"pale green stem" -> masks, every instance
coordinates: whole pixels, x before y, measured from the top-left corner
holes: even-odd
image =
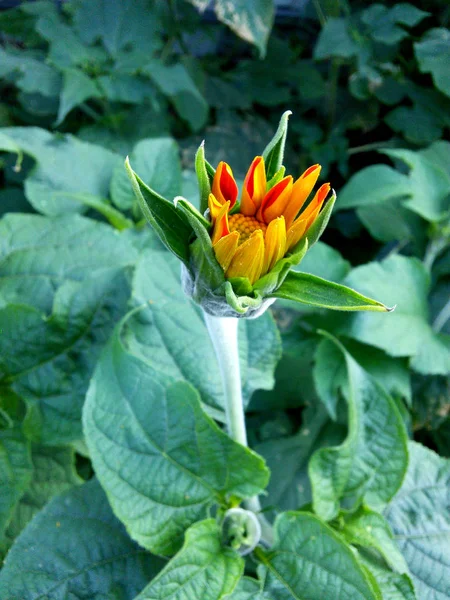
[[[238,342],[238,319],[231,317],[216,317],[204,312],[205,321],[215,352],[219,365],[224,389],[226,420],[229,435],[237,442],[248,448],[242,392]],[[273,538],[272,527],[261,513],[261,504],[256,496],[245,501],[246,508],[256,513],[260,522],[264,542],[270,545]]]

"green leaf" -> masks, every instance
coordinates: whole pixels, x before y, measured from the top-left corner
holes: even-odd
[[[435,86],[446,95],[450,97],[450,76],[448,70],[448,57],[450,49],[450,30],[443,28],[435,28],[427,31],[420,41],[414,44],[414,50],[419,66],[420,71],[426,73],[431,73]]]
[[[167,248],[173,252],[177,257],[187,265],[189,264],[189,242],[193,232],[192,228],[180,211],[177,211],[173,203],[164,198],[147,186],[133,170],[127,157],[125,165],[134,192],[144,215]]]
[[[61,93],[57,119],[55,124],[60,126],[69,112],[90,98],[97,98],[101,96],[100,91],[95,81],[85,74],[82,70],[73,68],[67,68],[63,70],[63,84]]]
[[[360,562],[368,569],[371,574],[375,577],[377,584],[381,591],[383,600],[418,600],[410,577],[406,574],[399,574],[391,571],[381,559],[380,560],[371,553],[365,552],[360,550],[358,554]]]
[[[402,134],[406,140],[414,144],[423,145],[427,145],[441,137],[443,129],[442,123],[436,117],[433,113],[423,106],[416,104],[412,107],[406,106],[399,106],[386,115],[385,121],[391,129]]]
[[[260,57],[264,58],[266,51],[266,46],[268,41],[274,18],[274,7],[273,0],[217,0],[215,3],[215,11],[219,20],[227,25],[240,37],[246,41],[254,45],[259,49]],[[198,0],[190,0],[196,5]]]
[[[160,196],[172,199],[181,193],[181,167],[178,146],[172,138],[167,137],[143,139],[134,147],[130,157],[130,161],[144,183],[150,188],[156,190]],[[114,170],[110,185],[110,192],[113,203],[122,210],[131,210],[135,202],[135,196],[126,170],[122,164],[118,164]]]
[[[341,342],[366,371],[392,396],[403,398],[410,404],[412,394],[411,389],[410,374],[406,360],[394,359],[383,352],[371,346],[364,345],[354,341],[346,339]],[[315,386],[318,394],[333,419],[337,418],[336,410],[339,396],[338,392],[342,387],[345,394],[346,370],[345,357],[337,346],[329,340],[324,339],[319,342],[315,355],[314,376]]]
[[[135,317],[131,316],[124,327],[128,347],[133,353],[143,357],[157,370],[176,381],[182,379],[189,381],[199,391],[203,405],[216,410],[210,414],[223,420],[224,400],[221,376],[214,352],[202,315],[197,306],[185,296],[181,288],[178,263],[169,253],[152,251],[143,253],[137,265],[133,281],[133,304],[141,309]],[[239,323],[240,335],[241,377],[244,399],[246,405],[255,389],[270,389],[274,383],[274,371],[279,358],[281,345],[276,325],[268,312],[257,319],[243,320]]]
[[[4,148],[3,141],[6,137],[10,144],[17,146],[25,153],[31,155],[38,163],[25,181],[25,193],[29,201],[37,211],[50,216],[55,216],[84,210],[83,204],[75,199],[81,195],[88,194],[104,199],[108,194],[109,184],[113,171],[119,160],[118,156],[102,147],[83,142],[70,135],[54,134],[36,127],[1,128],[0,148]],[[7,151],[12,150],[6,146]]]
[[[17,504],[27,488],[32,478],[32,467],[30,451],[30,444],[23,434],[21,424],[13,420],[8,428],[0,429],[0,486],[2,490],[0,497],[0,548],[3,544],[3,536],[8,525],[13,517]],[[0,392],[3,396],[5,392]]]
[[[432,451],[416,443],[409,442],[410,462],[403,486],[386,509],[385,515],[391,526],[399,548],[407,562],[414,582],[418,598],[425,600],[446,600],[450,592],[450,517],[448,509],[450,501],[450,461],[440,457]]]
[[[100,39],[109,53],[114,57],[118,57],[131,46],[140,52],[149,55],[162,46],[161,26],[157,7],[149,7],[147,0],[78,0],[74,17],[74,26],[83,41],[89,45]]]
[[[319,60],[328,59],[334,57],[338,57],[347,59],[351,58],[360,52],[359,46],[353,39],[348,29],[348,20],[344,18],[338,18],[330,17],[326,22],[320,33],[319,37],[314,50],[314,59]]]
[[[319,448],[340,443],[345,435],[345,428],[332,423],[328,419],[325,410],[319,406],[313,406],[302,413],[303,425],[295,435],[272,439],[257,445],[255,450],[264,457],[271,472],[271,477],[267,488],[268,496],[262,499],[263,506],[271,507],[275,506],[280,510],[286,510],[292,507],[300,507],[312,501],[311,487],[308,475],[308,462],[313,452]]]
[[[25,492],[16,507],[12,519],[9,524],[6,534],[11,541],[15,539],[36,513],[44,507],[54,496],[82,483],[75,469],[75,460],[73,448],[65,447],[49,447],[33,445],[31,454],[32,468],[32,478]]]
[[[270,181],[279,172],[282,167],[288,126],[288,120],[292,112],[287,110],[282,116],[277,130],[272,139],[266,147],[263,153],[263,157],[265,162],[267,181]]]
[[[405,200],[419,195],[416,182],[410,177],[403,174],[386,165],[373,165],[356,173],[340,192],[336,210],[356,208],[358,217],[370,232],[372,236],[381,241],[387,242],[397,240],[410,240],[417,241],[424,233],[423,223],[419,217],[405,207]],[[426,190],[421,189],[420,194],[426,193]]]
[[[106,225],[77,216],[70,216],[53,219],[32,215],[9,214],[0,221],[0,276],[2,280],[0,295],[0,317],[2,332],[0,339],[0,373],[5,380],[28,405],[26,424],[27,432],[35,441],[51,445],[63,444],[81,437],[81,410],[90,377],[101,349],[116,322],[124,312],[130,289],[125,278],[126,271],[135,261],[137,254],[130,241]]]
[[[276,291],[271,294],[271,297],[287,299],[314,307],[346,311],[373,311],[384,312],[393,310],[379,302],[365,296],[348,287],[328,281],[319,277],[307,273],[291,272],[287,274],[283,283]]]
[[[429,288],[429,275],[422,263],[415,259],[396,255],[390,257],[379,263],[371,263],[354,269],[344,282],[368,294],[376,293],[384,302],[397,305],[396,310],[388,316],[371,315],[369,319],[362,314],[349,317],[339,328],[339,332],[360,341],[377,347],[385,351],[388,355],[396,357],[411,357],[411,367],[422,374],[447,374],[450,370],[450,339],[448,335],[434,333],[428,322],[428,305],[427,296]]]
[[[232,594],[225,596],[226,600],[267,600],[267,596],[263,595],[261,588],[260,582],[256,580],[249,577],[242,577],[239,581],[237,585]]]
[[[379,598],[366,574],[359,564],[350,547],[330,528],[313,515],[306,513],[289,511],[278,516],[275,523],[275,542],[272,548],[265,552],[258,550],[257,556],[262,560],[263,566],[259,568],[259,574],[264,583],[264,591],[269,599],[288,600],[296,599],[321,600],[325,598],[333,598],[337,592],[340,600],[375,600]]]
[[[350,270],[350,263],[342,257],[342,255],[335,249],[322,242],[317,242],[313,247],[308,250],[300,265],[293,267],[293,271],[308,273],[337,283],[341,282]]]
[[[55,69],[45,63],[38,60],[31,55],[28,55],[23,51],[17,54],[0,49],[0,77],[13,76],[15,85],[25,93],[38,93],[43,96],[51,98],[55,98],[59,96],[61,84],[61,76]]]
[[[156,574],[162,566],[160,559],[151,556],[144,550],[131,541],[123,526],[113,515],[105,495],[99,484],[95,480],[69,491],[54,499],[35,517],[18,538],[7,557],[0,575],[0,595],[3,600],[34,600],[41,597],[50,600],[60,600],[64,598],[101,600],[107,599],[133,600],[150,578]]]
[[[222,547],[220,529],[215,520],[210,519],[192,525],[186,532],[184,545],[178,553],[141,593],[135,600],[158,600],[169,597],[174,600],[184,600],[188,598],[196,598],[204,600],[220,600],[233,591],[244,569],[244,561],[234,550]]]
[[[408,37],[409,33],[404,28],[398,25],[405,25],[411,27],[415,26],[426,17],[430,15],[430,13],[423,11],[408,3],[398,3],[391,9],[376,3],[371,5],[368,9],[364,10],[361,17],[363,22],[368,26],[369,35],[376,41],[384,44],[393,45]]]
[[[193,387],[184,381],[176,382],[142,355],[138,356],[125,346],[125,321],[119,325],[101,357],[92,381],[85,405],[84,426],[88,445],[97,475],[105,488],[115,512],[126,525],[132,537],[155,553],[170,554],[179,549],[184,530],[196,521],[205,517],[210,506],[224,502],[227,496],[249,497],[261,492],[267,483],[268,473],[261,458],[232,440],[202,411],[198,395]],[[192,338],[189,343],[196,344],[196,339]]]
[[[336,211],[353,208],[357,208],[365,206],[370,206],[390,201],[396,198],[404,198],[409,197],[413,194],[412,184],[407,176],[386,165],[379,164],[367,167],[357,172],[343,188],[339,193],[339,201],[336,207]]]
[[[381,514],[370,510],[362,506],[357,512],[347,515],[343,514],[343,525],[340,531],[348,543],[354,545],[377,550],[391,568],[400,574],[408,572],[408,567],[393,538],[392,532],[387,522]]]
[[[165,65],[159,60],[153,59],[142,69],[142,73],[148,75],[161,92],[165,95],[169,97],[174,106],[181,118],[188,122],[189,126],[193,131],[197,131],[203,128],[207,121],[209,109],[206,101],[185,66],[181,63],[177,63],[169,66]]]
[[[410,182],[412,193],[412,197],[404,202],[404,206],[415,212],[427,220],[432,222],[442,220],[449,212],[449,207],[448,198],[450,194],[450,176],[418,153],[409,150],[397,149],[382,151],[392,158],[396,158],[403,162],[411,169],[409,175]]]
[[[58,12],[57,7],[49,2],[45,2],[42,10],[39,10],[39,4],[35,7],[28,5],[21,8],[26,12],[31,12],[37,9],[39,17],[35,26],[36,30],[49,44],[49,51],[47,60],[61,69],[79,66],[88,65],[97,62],[98,58],[103,59],[107,58],[106,53],[99,48],[89,48],[77,35],[73,28],[64,22],[62,18],[62,14]]]
[[[370,508],[377,510],[383,507],[394,495],[401,485],[406,471],[408,457],[406,433],[402,418],[393,400],[375,380],[359,366],[353,358],[339,345],[346,358],[349,383],[348,401],[349,427],[347,439],[339,447],[319,449],[313,456],[309,465],[309,472],[313,493],[313,506],[316,513],[326,520],[331,520],[337,516],[341,501],[357,507],[362,501]]]

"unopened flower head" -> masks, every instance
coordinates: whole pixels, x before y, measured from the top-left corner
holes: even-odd
[[[250,166],[246,175],[240,197],[238,202],[238,190],[230,167],[224,161],[219,164],[213,179],[211,192],[208,199],[209,216],[213,225],[211,237],[215,255],[224,272],[227,279],[240,278],[247,278],[252,285],[274,268],[281,259],[296,248],[318,216],[330,191],[330,183],[324,183],[312,197],[312,192],[319,177],[321,168],[318,164],[311,166],[295,181],[291,175],[284,176],[283,171],[268,182],[266,174],[265,162],[263,156],[257,156]]]

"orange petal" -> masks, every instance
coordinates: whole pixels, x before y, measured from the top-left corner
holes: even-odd
[[[319,189],[316,193],[313,199],[307,207],[301,214],[300,216],[302,220],[307,219],[308,221],[308,227],[312,224],[319,212],[330,190],[330,184],[325,182]]]
[[[232,171],[228,164],[222,161],[220,161],[213,179],[212,192],[221,205],[230,200],[230,209],[235,205],[238,194],[238,190],[237,185],[234,179]]]
[[[208,205],[212,222],[214,223],[222,207],[222,205],[216,198],[212,193],[210,193],[208,199]]]
[[[284,256],[286,248],[286,229],[284,217],[282,216],[271,221],[268,226],[265,235],[265,253],[262,274],[264,274],[271,270],[280,259]]]
[[[290,251],[300,240],[304,234],[306,230],[307,226],[307,219],[297,219],[289,229],[287,233],[287,237],[286,244],[287,251]]]
[[[284,213],[287,228],[289,228],[298,214],[314,187],[320,174],[321,166],[317,164],[308,168],[293,185],[291,197]]]
[[[266,192],[266,184],[267,186],[264,160],[262,156],[256,156],[249,169],[245,178],[242,193],[240,209],[241,213],[247,216],[253,216],[257,211]]]
[[[218,240],[218,242],[213,246],[216,258],[219,263],[224,271],[227,270],[235,253],[238,246],[239,239],[240,235],[238,231],[234,231]]]
[[[230,202],[228,200],[221,208],[219,213],[215,221],[212,236],[212,242],[213,246],[222,238],[230,233],[228,222],[228,214],[230,206]]]
[[[330,189],[330,184],[325,182],[316,193],[313,199],[306,209],[301,215],[292,225],[288,231],[287,238],[287,249],[290,250],[294,247],[313,223],[317,217]]]
[[[226,272],[226,278],[239,277],[247,277],[252,285],[258,280],[261,275],[264,259],[264,238],[262,230],[256,230],[242,245],[238,247]]]
[[[257,218],[267,223],[282,215],[289,201],[291,195],[293,184],[293,179],[291,175],[284,178],[269,190],[263,199],[259,210],[257,214]]]

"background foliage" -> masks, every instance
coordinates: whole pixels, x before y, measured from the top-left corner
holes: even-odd
[[[273,5],[272,0],[228,1],[73,0],[63,4],[40,0],[0,12],[0,179],[0,550],[6,561],[0,575],[0,597],[10,600],[81,598],[125,600],[158,598],[249,599],[269,600],[325,597],[442,600],[450,597],[450,147],[450,10],[446,2],[374,3],[327,0]],[[209,162],[229,161],[239,180],[253,157],[263,150],[285,109],[292,109],[285,164],[294,175],[318,161],[339,196],[327,233],[301,263],[300,270],[348,285],[397,309],[392,315],[329,313],[278,300],[271,314],[240,324],[241,362],[250,444],[262,458],[230,441],[223,432],[223,394],[217,365],[200,312],[180,291],[179,266],[145,225],[122,166],[125,154],[145,181],[168,199],[180,194],[198,203],[192,156],[203,138]],[[223,545],[209,508],[230,496],[248,497],[265,489],[263,500],[269,518],[275,517],[276,545],[246,562]],[[169,563],[158,556],[179,552]]]

